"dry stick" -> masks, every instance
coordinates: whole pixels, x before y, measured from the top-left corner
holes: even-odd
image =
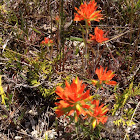
[[[107,45],[106,43],[110,41],[118,38],[122,36],[127,33],[134,31],[136,30],[129,30],[125,32],[118,35],[111,39],[104,42],[102,43],[105,43],[107,47],[110,52],[112,59],[116,62],[117,62],[113,55],[112,54],[111,50],[110,49]]]
[[[135,31],[137,29],[133,30],[129,30],[114,37],[113,38],[102,43],[101,44],[109,42],[118,38],[126,34],[127,33]]]
[[[135,30],[131,30],[133,29],[129,30],[116,36],[113,38],[102,43],[105,43],[107,47],[110,52],[110,53],[112,57],[114,61],[115,59],[115,62],[117,62],[115,58],[114,58],[110,49],[107,45],[106,43],[110,41],[118,38],[122,36],[127,33],[132,32],[136,31]],[[137,30],[140,28],[136,29]]]
[[[21,132],[17,130],[15,130],[16,132],[23,135],[24,136],[25,135],[29,137],[33,138],[33,136],[29,134],[27,134],[23,132]]]
[[[136,109],[135,109],[130,121],[128,126],[130,125],[135,114],[137,109],[138,109],[139,105],[140,105],[140,101],[139,101],[136,107]],[[125,140],[127,136],[127,131],[125,135],[125,136],[123,140]],[[129,127],[127,127],[127,128],[128,128]]]
[[[114,57],[111,50],[108,46],[109,45],[105,44],[110,53],[110,54],[112,58],[116,63],[117,64],[117,61]],[[117,66],[117,67],[118,67],[119,66]]]
[[[139,66],[135,71],[133,75],[128,77],[128,81],[132,81],[130,80],[136,75],[140,68],[140,64]]]

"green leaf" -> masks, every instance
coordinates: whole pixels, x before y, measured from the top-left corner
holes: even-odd
[[[75,53],[75,55],[77,55],[79,51],[79,48],[77,46]]]
[[[69,37],[71,38],[66,38],[66,40],[77,41],[83,42],[83,38],[75,37]]]
[[[41,34],[41,32],[37,30],[37,29],[32,27],[33,30],[38,33]]]
[[[39,82],[35,79],[31,81],[31,84],[35,86],[40,84],[40,82]]]

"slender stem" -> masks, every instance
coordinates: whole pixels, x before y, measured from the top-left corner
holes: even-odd
[[[52,61],[53,49],[53,45],[49,46],[51,47],[50,56],[50,57]]]
[[[77,137],[78,140],[79,140],[78,127],[78,125],[76,121],[75,123],[75,129]]]
[[[59,9],[59,15],[60,15],[60,28],[59,28],[59,31],[60,31],[60,38],[59,37],[60,41],[59,41],[59,49],[60,49],[60,69],[61,69],[61,50],[63,51],[63,71],[64,71],[64,12],[63,12],[63,4],[64,4],[64,1],[63,0],[60,0],[60,9]],[[62,49],[63,49],[63,50]]]
[[[84,73],[84,56],[83,58],[84,54],[84,50],[82,55],[81,53],[82,61],[82,69]],[[85,45],[84,36],[84,32],[82,32],[82,37]]]
[[[88,37],[89,27],[87,21],[86,22],[86,31],[85,44],[85,50],[86,48],[85,53],[85,66],[87,69],[87,43]]]
[[[137,37],[134,45],[133,58],[132,60],[135,62],[135,55],[136,51],[138,48],[139,37],[140,31],[140,23],[139,25],[137,35]]]
[[[51,21],[51,39],[52,37],[52,25],[53,27],[52,22],[53,24],[52,17],[52,13],[50,7],[50,0],[48,0],[48,12],[50,13],[48,13],[50,17]],[[50,49],[50,58],[52,61],[53,48],[52,44],[51,46],[48,47],[52,47]]]
[[[131,26],[131,30],[133,28],[133,24],[134,12],[134,0],[131,0],[131,6],[130,19],[129,21]],[[132,44],[132,32],[130,32],[130,41]],[[130,4],[129,3],[129,5],[130,5]],[[131,48],[131,45],[130,46]]]
[[[84,64],[83,53],[81,57],[82,57],[82,69],[84,73]]]
[[[129,21],[131,26],[130,27],[131,30],[133,28],[133,24],[134,12],[134,0],[131,0],[131,3],[130,2],[129,5],[131,4],[131,7],[130,17]],[[131,31],[129,36],[130,40],[129,51],[130,52],[132,41],[132,37],[133,39],[132,34],[132,33]],[[128,61],[127,74],[130,70],[130,61]]]
[[[57,43],[56,43],[56,46],[57,46],[57,61],[59,56],[59,48],[60,48],[60,27],[59,26],[60,25],[59,22],[60,22],[60,20],[57,21],[57,33],[56,33],[56,37],[57,37]],[[58,64],[56,64],[56,69],[58,71]],[[58,61],[57,62],[58,62]]]

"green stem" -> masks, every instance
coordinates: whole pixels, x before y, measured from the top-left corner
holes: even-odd
[[[50,56],[50,57],[52,61],[53,49],[53,45],[49,46],[51,47]]]
[[[85,43],[85,50],[86,48],[85,53],[85,65],[87,69],[87,54],[88,56],[87,51],[87,49],[88,45],[87,47],[88,43],[87,45],[88,37],[89,30],[89,26],[86,20],[86,30]]]
[[[59,29],[60,33],[60,39],[59,43],[60,55],[60,70],[61,68],[61,51],[63,51],[63,72],[64,70],[64,16],[63,7],[64,1],[62,0],[60,0],[60,7],[59,11],[60,19],[60,31]]]
[[[78,127],[78,125],[76,121],[75,123],[75,131],[77,136],[77,140],[79,140]]]

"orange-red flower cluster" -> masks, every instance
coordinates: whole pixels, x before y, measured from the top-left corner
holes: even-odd
[[[106,83],[104,84],[111,85],[115,85],[118,83],[115,81],[109,81],[116,75],[114,74],[113,73],[110,69],[108,72],[106,67],[105,71],[101,65],[99,70],[98,67],[95,72],[97,74],[99,81],[99,84]],[[98,82],[97,80],[92,80],[93,84],[97,84]]]
[[[59,21],[60,19],[61,18],[57,15],[55,18],[56,21]]]
[[[93,106],[94,105],[93,111],[94,112],[89,115],[94,117],[92,124],[93,126],[93,128],[101,122],[103,124],[107,121],[108,117],[104,115],[110,110],[105,106],[103,105],[105,104],[103,104],[99,106],[99,100],[96,100],[92,101]]]
[[[101,14],[99,13],[102,11],[96,11],[97,7],[96,5],[98,4],[94,1],[96,0],[93,0],[88,3],[88,5],[85,1],[84,3],[80,5],[79,10],[76,6],[75,9],[77,12],[76,14],[75,12],[75,16],[74,21],[79,21],[83,20],[87,21],[88,25],[90,25],[90,22],[94,20],[94,21],[98,21],[99,23],[99,20],[103,19]]]
[[[41,44],[45,44],[49,45],[53,43],[53,40],[49,39],[50,38],[45,37],[43,41],[42,40]]]
[[[67,115],[71,115],[76,112],[75,120],[77,121],[79,115],[81,114],[85,116],[86,116],[86,109],[89,109],[90,107],[91,106],[87,105],[85,101],[87,100],[91,100],[91,96],[89,94],[89,90],[87,90],[84,94],[84,91],[85,85],[81,83],[83,82],[78,80],[80,79],[76,78],[76,80],[74,79],[71,85],[66,81],[65,85],[66,85],[65,89],[64,89],[59,86],[56,89],[56,93],[62,100],[58,101],[60,102],[55,104],[58,106],[56,110],[55,111],[58,117],[60,117],[60,116],[65,114]]]
[[[74,79],[71,85],[66,81],[66,85],[65,89],[64,89],[59,86],[56,89],[56,93],[60,98],[58,99],[62,99],[58,102],[60,103],[55,103],[57,106],[55,111],[57,115],[57,117],[59,117],[64,114],[68,116],[72,115],[72,113],[75,113],[75,121],[77,121],[79,116],[79,115],[83,115],[86,119],[89,116],[94,117],[92,118],[96,119],[96,123],[94,127],[100,122],[104,124],[107,120],[107,117],[104,115],[107,113],[108,109],[105,107],[103,107],[104,105],[99,106],[99,101],[97,100],[92,101],[91,99],[94,98],[89,94],[89,90],[88,90],[85,92],[84,93],[85,85],[81,83],[83,82],[78,80],[80,79],[79,78],[75,78],[77,79]]]
[[[91,36],[90,40],[95,40],[96,42],[101,43],[109,39],[110,38],[104,38],[105,36],[103,30],[102,30],[97,27],[94,29],[94,31],[95,35],[89,34],[90,38]]]

